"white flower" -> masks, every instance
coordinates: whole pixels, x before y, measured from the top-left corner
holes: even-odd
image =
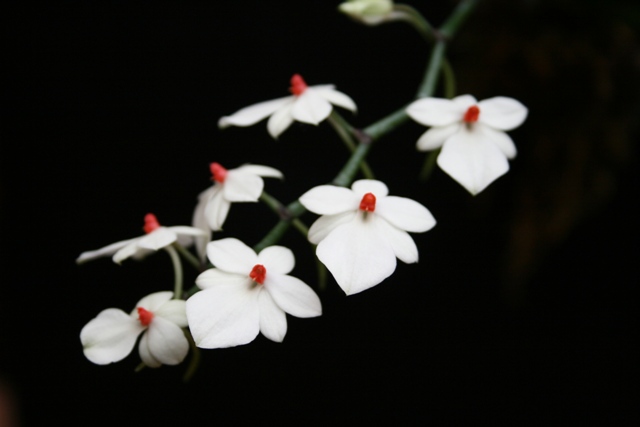
[[[376,25],[388,19],[392,14],[394,5],[392,0],[349,0],[339,5],[339,10],[354,19],[368,25]]]
[[[278,342],[282,342],[287,330],[286,312],[297,317],[313,317],[321,315],[321,303],[315,292],[300,279],[287,275],[293,269],[295,262],[293,254],[288,248],[280,246],[267,247],[257,254],[238,239],[228,238],[211,242],[206,246],[209,259],[216,268],[210,269],[198,276],[196,283],[202,290],[187,300],[187,316],[192,334],[197,345],[203,348],[219,348],[236,346],[252,342],[260,331],[268,339]]]
[[[263,190],[264,183],[261,177],[283,178],[283,174],[274,168],[258,165],[244,165],[234,169],[226,169],[218,163],[210,163],[210,168],[214,185],[201,193],[198,197],[199,201],[194,211],[192,225],[205,232],[206,238],[196,238],[196,248],[202,260],[205,255],[205,247],[209,240],[210,232],[221,230],[230,208],[232,202],[257,202]]]
[[[504,131],[512,130],[523,123],[528,113],[527,108],[515,99],[504,97],[496,97],[477,102],[472,95],[462,95],[452,99],[430,98],[419,99],[408,106],[406,111],[409,116],[418,122],[431,128],[424,133],[417,142],[417,148],[423,152],[443,147],[437,161],[439,167],[474,195],[478,194],[492,182],[509,170],[508,160],[516,157],[516,148],[512,140]]]
[[[147,366],[155,368],[163,365],[176,365],[183,361],[188,351],[189,345],[182,328],[188,326],[185,311],[185,300],[172,300],[173,292],[167,291],[151,294],[140,300],[132,312],[128,314],[119,309],[113,308],[106,309],[99,313],[97,317],[88,322],[81,331],[80,336],[85,356],[95,364],[104,365],[122,360],[132,351],[139,335],[143,333],[139,346],[139,353],[142,360]]]
[[[376,180],[360,180],[353,183],[351,189],[329,185],[324,185],[313,188],[301,196],[299,200],[308,210],[321,215],[310,227],[308,237],[310,242],[318,245],[316,251],[317,256],[332,274],[337,282],[347,295],[355,294],[376,285],[394,272],[396,265],[396,257],[406,263],[414,263],[418,261],[417,247],[407,232],[425,232],[437,224],[430,212],[422,205],[410,199],[392,196],[387,196],[388,190],[385,184]]]
[[[127,240],[117,242],[96,250],[84,252],[77,258],[76,263],[82,263],[100,257],[113,255],[113,261],[119,264],[124,260],[130,257],[137,259],[143,258],[153,252],[168,246],[177,241],[184,246],[192,244],[193,237],[198,236],[206,236],[205,232],[197,228],[186,226],[179,226],[165,227],[160,225],[155,215],[150,213],[144,217],[145,224],[143,228],[146,234],[142,236]]]
[[[269,134],[275,139],[290,126],[294,120],[305,123],[316,125],[328,117],[332,110],[332,104],[356,112],[356,106],[353,100],[346,95],[334,89],[334,85],[326,85],[308,86],[299,74],[295,74],[291,79],[291,85],[290,90],[293,95],[255,104],[244,108],[229,116],[222,117],[218,122],[219,128],[225,128],[232,125],[244,127],[252,125],[270,116],[267,126]]]

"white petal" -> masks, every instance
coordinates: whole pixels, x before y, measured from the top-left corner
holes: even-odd
[[[471,194],[476,195],[489,185],[489,184],[509,170],[508,162],[504,154],[480,132],[465,131],[457,133],[447,141],[438,157],[437,162],[440,167],[455,180],[468,190]]]
[[[512,98],[504,97],[495,97],[478,102],[478,106],[480,110],[479,121],[480,122],[502,131],[509,131],[521,125],[527,117],[528,109],[518,101]]]
[[[144,250],[138,246],[139,241],[142,237],[133,240],[127,245],[122,248],[115,253],[112,258],[115,263],[119,264],[126,259],[130,257],[139,257],[140,252],[144,252],[145,254],[149,252],[149,250]]]
[[[204,231],[195,227],[185,226],[172,226],[166,228],[172,232],[173,232],[179,236],[200,236],[204,237],[208,234]]]
[[[241,170],[229,170],[223,186],[224,198],[230,202],[256,202],[261,194],[264,186],[262,178],[254,174],[241,171]]]
[[[170,245],[177,240],[177,236],[174,231],[166,227],[161,227],[140,238],[138,242],[138,247],[145,249],[154,250],[158,250]]]
[[[215,186],[212,186],[199,194],[198,198],[198,202],[194,211],[192,219],[192,225],[206,233],[205,237],[197,237],[195,240],[195,245],[196,251],[201,262],[204,262],[206,258],[206,245],[211,239],[211,229],[208,221],[205,215],[205,208],[210,199],[213,195],[215,191]]]
[[[338,227],[319,243],[316,253],[321,262],[328,268],[337,282],[347,295],[354,294],[375,286],[392,274],[396,266],[396,257],[392,247],[384,238],[377,233],[372,221],[363,222],[361,218],[356,218],[351,222]]]
[[[317,214],[324,215],[331,215],[358,209],[361,198],[356,195],[352,190],[342,187],[330,185],[322,185],[313,188],[302,195],[299,200],[305,208]]]
[[[295,265],[295,259],[292,251],[286,247],[280,246],[271,246],[262,250],[258,255],[258,264],[263,264],[267,270],[267,276],[271,272],[275,272],[281,274],[287,274],[292,271]]]
[[[373,193],[377,198],[386,196],[388,193],[388,188],[383,182],[375,180],[367,179],[362,179],[354,182],[351,187],[356,194],[358,198],[358,208],[362,197],[367,193]]]
[[[148,367],[153,368],[157,368],[162,366],[162,363],[153,356],[149,347],[149,335],[146,333],[144,333],[140,341],[138,348],[139,355],[144,364]]]
[[[300,122],[316,125],[328,117],[332,110],[331,104],[326,100],[312,91],[307,90],[297,97],[294,103],[291,114],[294,119]]]
[[[338,91],[334,90],[332,86],[314,86],[309,88],[306,90],[311,90],[334,105],[339,106],[354,112],[358,110],[355,103],[350,97],[343,93]]]
[[[390,244],[397,258],[406,263],[414,263],[418,261],[418,250],[411,236],[406,232],[397,228],[390,224],[382,218],[376,218],[376,225],[380,233],[383,233],[386,241]]]
[[[293,97],[291,96],[284,97],[263,102],[246,107],[239,110],[230,116],[225,116],[219,119],[218,125],[221,129],[232,125],[244,127],[252,125],[258,122],[272,114],[280,108],[290,102]]]
[[[113,308],[109,308],[99,313],[97,317],[88,322],[81,331],[80,336],[85,356],[92,362],[101,365],[107,364],[119,361],[126,357],[132,350],[139,334],[145,329],[137,320],[131,317],[121,310]]]
[[[419,123],[428,126],[445,126],[461,121],[467,109],[461,104],[448,99],[436,98],[422,98],[410,104],[406,110],[407,114],[413,119]]]
[[[165,365],[176,365],[183,361],[188,352],[189,345],[182,329],[174,323],[162,317],[154,317],[145,334],[146,342],[150,355],[156,360]],[[144,353],[141,352],[141,358]],[[143,343],[141,342],[141,348]]]
[[[275,273],[270,275],[268,271],[263,286],[282,310],[287,313],[300,318],[315,317],[321,315],[322,309],[320,299],[314,291],[300,279],[290,276]]]
[[[216,185],[211,197],[206,204],[204,214],[212,231],[217,231],[221,230],[230,208],[231,203],[224,198],[223,189],[221,185]]]
[[[324,215],[318,218],[311,226],[308,233],[308,239],[312,244],[317,244],[336,228],[341,225],[353,221],[358,212],[355,210],[350,211],[334,215]]]
[[[207,251],[208,257],[213,265],[222,270],[230,273],[243,274],[248,276],[252,269],[258,262],[257,254],[245,244],[239,240],[234,238],[227,238],[210,242],[207,246]]]
[[[211,268],[200,274],[196,279],[196,284],[199,288],[204,289],[214,286],[244,286],[252,282],[247,273],[239,274],[226,272],[216,268]]]
[[[417,141],[417,149],[421,151],[430,151],[441,147],[448,138],[460,130],[461,124],[459,123],[454,123],[449,125],[432,127],[425,132]]]
[[[140,238],[138,237],[135,238],[117,242],[96,250],[88,251],[81,253],[79,257],[75,260],[78,264],[95,259],[96,258],[104,256],[109,256],[115,253],[122,248],[136,241]]]
[[[163,305],[173,298],[173,292],[169,291],[159,291],[161,292],[156,292],[142,298],[136,305],[130,315],[137,319],[137,308],[142,307],[149,311],[154,312],[160,308]]]
[[[453,98],[452,97],[452,102],[456,103],[462,109],[466,112],[466,110],[470,107],[474,105],[477,105],[478,102],[474,96],[467,94],[463,94],[465,95],[460,95]]]
[[[188,326],[186,315],[186,302],[183,300],[173,299],[168,301],[160,307],[154,311],[154,316],[160,317],[169,321],[173,323],[182,328]]]
[[[274,113],[269,119],[267,125],[267,129],[270,135],[275,139],[276,139],[292,124],[294,120],[291,112],[293,108],[294,104],[294,99],[292,98],[289,103],[283,106]]]
[[[285,313],[273,300],[269,293],[263,290],[259,294],[258,301],[260,313],[260,332],[267,338],[276,342],[282,342],[287,332],[287,322]]]
[[[488,140],[491,140],[505,155],[508,159],[512,159],[516,157],[517,151],[516,147],[513,141],[509,135],[502,131],[493,128],[483,124],[484,123],[477,123],[478,130],[485,134]]]
[[[263,177],[283,178],[283,174],[279,170],[267,166],[250,164],[245,164],[235,169],[235,170],[256,175]]]
[[[421,204],[411,199],[393,196],[387,196],[377,200],[375,211],[376,214],[385,219],[399,229],[411,232],[424,232],[435,226],[436,222],[429,210]]]
[[[260,292],[245,289],[226,287],[212,287],[197,293],[187,300],[186,308],[189,326],[197,346],[204,348],[220,348],[236,346],[251,342],[259,332],[260,315],[257,297]]]

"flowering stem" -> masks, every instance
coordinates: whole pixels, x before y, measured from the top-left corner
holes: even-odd
[[[166,246],[165,249],[169,255],[172,261],[174,270],[174,299],[183,299],[183,276],[182,267],[179,256],[176,250],[173,246]]]
[[[444,58],[446,46],[461,25],[471,13],[478,0],[463,0],[456,8],[440,29],[435,33],[437,41],[432,51],[425,75],[417,93],[417,98],[432,96],[435,91],[436,86]],[[404,107],[360,131],[354,128],[353,133],[359,142],[349,159],[332,182],[339,186],[348,186],[352,181],[358,169],[370,150],[373,142],[391,131],[406,121],[408,117]],[[286,207],[290,214],[290,218],[282,219],[254,248],[256,252],[278,241],[288,228],[293,219],[303,214],[306,210],[297,199]]]
[[[405,4],[395,4],[393,7],[394,15],[400,20],[407,22],[415,28],[418,32],[426,41],[430,42],[435,39],[435,33],[434,29],[428,21],[417,10],[410,6]]]
[[[189,365],[183,377],[183,382],[188,382],[192,378],[196,371],[199,365],[200,361],[200,350],[196,345],[192,336],[189,330],[185,328],[184,332],[190,346],[192,355],[190,360]]]
[[[201,271],[202,266],[200,262],[197,257],[192,254],[180,244],[175,241],[172,245],[186,261],[190,263],[196,270]]]
[[[440,153],[440,149],[436,149],[428,153],[425,159],[425,162],[421,171],[420,170],[419,179],[422,181],[426,181],[430,176],[435,166],[438,154]]]
[[[308,234],[308,228],[300,219],[295,217],[291,217],[290,210],[274,197],[263,191],[259,199],[266,204],[283,220],[291,219],[292,222],[295,228],[306,238]]]
[[[352,154],[355,150],[356,146],[352,136],[354,130],[337,112],[333,111],[328,118],[329,122],[350,151]],[[374,174],[365,160],[363,160],[359,166],[365,178],[370,179],[374,179]]]

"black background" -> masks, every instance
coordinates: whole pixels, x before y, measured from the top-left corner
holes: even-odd
[[[290,76],[300,72],[310,85],[332,83],[357,101],[359,113],[343,115],[361,128],[412,101],[430,51],[411,28],[400,23],[369,29],[335,12],[339,1],[247,2],[14,2],[4,14],[5,70],[0,209],[3,273],[0,302],[0,390],[20,425],[45,425],[56,419],[68,425],[191,422],[224,425],[306,425],[388,420],[397,425],[428,423],[437,425],[560,424],[594,421],[608,425],[633,425],[638,419],[637,205],[637,150],[640,89],[639,9],[625,2],[485,1],[447,51],[458,77],[458,93],[472,93],[480,99],[498,95],[516,97],[531,109],[527,122],[511,134],[520,152],[510,172],[474,198],[438,169],[426,184],[416,179],[425,155],[415,151],[415,141],[425,129],[412,122],[378,142],[368,161],[393,194],[416,199],[428,207],[439,222],[432,231],[414,236],[420,250],[419,265],[399,264],[393,276],[371,290],[347,298],[333,281],[321,295],[324,316],[313,319],[289,318],[289,332],[281,345],[259,336],[253,343],[239,348],[203,351],[199,370],[189,384],[182,384],[183,366],[133,372],[139,361],[137,351],[118,364],[96,367],[83,357],[78,331],[102,309],[113,306],[129,311],[144,294],[173,287],[171,266],[165,253],[118,267],[106,258],[78,267],[74,261],[80,252],[139,235],[144,214],[153,211],[164,225],[189,224],[197,194],[209,185],[208,164],[215,160],[230,168],[248,162],[276,167],[285,173],[285,181],[266,179],[266,189],[286,204],[313,186],[329,182],[349,155],[326,123],[318,127],[295,124],[276,142],[267,135],[265,121],[246,129],[217,130],[217,118],[253,103],[286,95]],[[260,204],[235,204],[221,237],[238,237],[253,246],[277,220]],[[297,265],[293,274],[314,285],[315,271],[311,248],[292,230],[281,242],[296,251]],[[456,2],[412,2],[435,25],[441,24]]]

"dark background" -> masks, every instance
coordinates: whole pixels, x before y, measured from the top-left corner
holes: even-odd
[[[106,258],[79,267],[73,262],[80,252],[139,235],[144,214],[153,211],[164,225],[189,224],[197,194],[209,185],[208,164],[215,160],[230,168],[248,162],[276,167],[285,173],[286,181],[266,180],[266,189],[287,204],[311,187],[331,180],[348,155],[325,122],[317,128],[296,123],[276,142],[267,135],[265,121],[246,129],[217,130],[217,118],[250,104],[286,95],[290,76],[300,72],[310,85],[332,83],[355,100],[360,112],[343,116],[362,128],[411,101],[422,76],[429,50],[410,27],[397,23],[369,29],[335,12],[339,1],[226,2],[12,2],[3,14],[5,83],[0,186],[0,213],[3,273],[0,302],[0,409],[4,400],[19,425],[46,425],[54,419],[71,426],[99,422],[120,425],[201,422],[220,425],[340,425],[351,421],[446,425],[598,424],[631,426],[638,422],[638,342],[637,257],[638,125],[640,114],[640,9],[627,1],[533,1],[484,1],[447,51],[458,78],[458,93],[471,93],[480,99],[503,94],[520,100],[531,109],[526,123],[511,134],[520,152],[510,171],[475,198],[438,169],[426,184],[416,180],[425,154],[415,152],[415,142],[425,128],[410,122],[377,143],[368,159],[378,178],[386,182],[392,194],[413,198],[427,206],[439,222],[432,231],[414,236],[422,257],[418,265],[399,264],[394,275],[373,289],[347,298],[333,281],[322,294],[324,316],[314,319],[289,318],[289,332],[281,345],[259,336],[251,345],[203,352],[200,368],[188,385],[180,380],[186,366],[132,372],[139,362],[137,351],[120,363],[97,367],[83,358],[79,330],[104,307],[128,309],[150,292],[172,288],[172,269],[165,253],[118,267]],[[254,245],[277,220],[260,204],[235,204],[221,237],[232,236]],[[316,273],[310,247],[292,230],[281,243],[296,250],[297,264],[293,274],[314,285]],[[410,2],[437,26],[457,2]]]

